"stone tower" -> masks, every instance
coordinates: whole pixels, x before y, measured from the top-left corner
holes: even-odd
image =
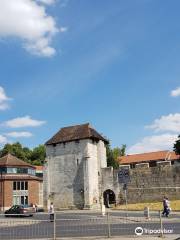
[[[105,145],[108,141],[87,123],[87,124],[72,126],[60,129],[51,139],[46,142],[46,158],[44,178],[44,203],[46,207],[50,201],[53,201],[56,208],[84,208],[91,209],[100,207],[100,201],[102,194],[101,184],[102,174],[102,168],[107,167],[106,156],[106,149]]]

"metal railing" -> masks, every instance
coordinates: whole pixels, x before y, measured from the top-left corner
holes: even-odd
[[[167,218],[161,216],[161,212],[155,212],[149,216],[144,216],[144,212],[133,212],[119,211],[111,211],[107,211],[104,217],[100,212],[82,211],[69,211],[55,212],[53,221],[50,221],[49,214],[47,213],[37,213],[32,217],[19,217],[19,215],[13,215],[5,218],[4,214],[0,214],[0,239],[6,240],[9,239],[24,239],[22,240],[31,239],[59,239],[67,237],[78,237],[99,236],[109,238],[115,236],[121,236],[150,235],[163,237],[163,235],[170,234],[180,234],[180,214],[175,214]]]

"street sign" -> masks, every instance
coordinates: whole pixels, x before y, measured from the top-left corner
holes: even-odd
[[[127,184],[130,180],[130,176],[129,169],[127,168],[120,168],[119,172],[118,173],[118,179],[119,183],[122,183]]]

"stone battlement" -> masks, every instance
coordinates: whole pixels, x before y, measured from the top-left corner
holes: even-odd
[[[140,202],[157,201],[162,200],[163,196],[166,195],[171,199],[180,199],[180,165],[171,165],[169,161],[165,161],[163,162],[159,162],[156,167],[149,167],[148,164],[140,164],[135,168],[129,169],[130,177],[130,181],[128,184],[128,198],[130,203]],[[104,192],[106,188],[107,189],[112,189],[117,195],[120,190],[120,197],[117,201],[123,202],[124,197],[123,184],[119,184],[118,179],[118,171],[120,170],[109,168],[103,168],[103,179],[102,183]]]

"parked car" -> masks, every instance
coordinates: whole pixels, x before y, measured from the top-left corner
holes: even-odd
[[[12,217],[23,216],[21,217],[26,216],[33,216],[34,212],[35,214],[35,209],[32,207],[28,205],[13,205],[11,208],[5,211],[5,216],[7,217],[11,216]]]

